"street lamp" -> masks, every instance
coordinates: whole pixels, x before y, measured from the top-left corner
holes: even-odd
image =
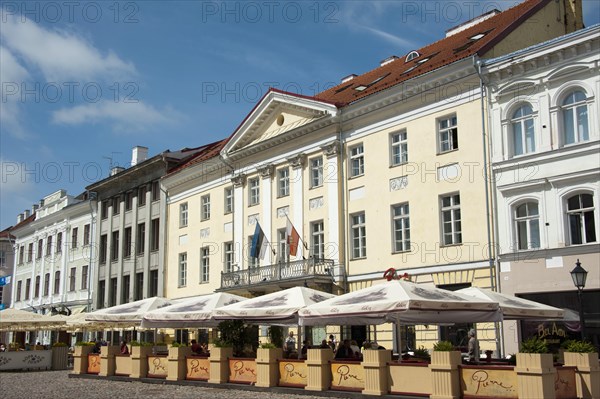
[[[576,266],[570,273],[574,283],[578,291],[579,313],[581,336],[582,341],[585,339],[584,328],[585,325],[584,320],[583,306],[582,295],[582,291],[585,286],[586,281],[588,272],[582,267],[578,259],[577,258]]]

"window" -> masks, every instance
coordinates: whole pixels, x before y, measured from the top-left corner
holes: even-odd
[[[83,265],[85,266],[82,266],[81,287],[81,290],[86,290],[88,287],[88,265]]]
[[[101,217],[102,219],[106,219],[108,216],[108,200],[104,200],[101,204]]]
[[[278,244],[278,262],[285,262],[289,261],[289,247],[287,241],[287,233],[285,228],[277,230]]]
[[[352,255],[353,259],[363,258],[366,257],[366,234],[365,213],[360,213],[351,216],[351,226],[352,248]]]
[[[127,226],[124,230],[123,251],[123,256],[124,258],[128,258],[131,256],[132,252],[132,228]]]
[[[53,236],[49,235],[46,240],[46,256],[50,256],[52,252]]]
[[[209,281],[210,256],[210,251],[209,247],[205,247],[200,249],[200,259],[201,263],[200,268],[200,281],[201,283],[205,283]]]
[[[40,294],[41,284],[41,276],[37,275],[35,279],[35,286],[34,297],[38,298]]]
[[[33,243],[29,243],[28,246],[28,253],[27,260],[28,262],[32,262],[33,256]],[[23,258],[22,251],[24,247],[21,247],[20,252],[20,261],[19,263],[23,264]]]
[[[146,196],[147,188],[145,185],[138,187],[138,206],[144,206],[146,202]]]
[[[56,253],[61,253],[62,251],[62,232],[58,232],[60,233],[57,233]]]
[[[100,240],[100,245],[99,262],[100,264],[104,264],[106,263],[107,255],[107,246],[108,244],[107,235],[101,235]]]
[[[442,232],[442,241],[443,245],[450,245],[462,243],[461,226],[460,198],[459,194],[450,195],[441,197],[441,210]]]
[[[151,191],[152,201],[158,201],[160,198],[160,188],[159,181],[154,181],[153,183],[152,181]]]
[[[364,174],[364,149],[362,144],[351,148],[350,151],[350,168],[351,166],[350,175],[351,177],[355,177],[360,176]]]
[[[141,273],[136,273],[135,289],[135,293],[134,300],[139,300],[143,299],[144,278],[144,276],[143,272],[139,272]]]
[[[224,244],[224,271],[225,273],[229,273],[233,271],[234,255],[233,247],[233,243],[232,242],[228,242]]]
[[[0,268],[2,268],[6,266],[6,251],[2,250],[0,250]]]
[[[36,259],[41,259],[43,254],[43,241],[44,240],[40,239],[38,241],[38,246],[37,250]]]
[[[570,93],[562,102],[563,134],[564,144],[572,144],[589,140],[588,113],[585,93],[578,90]]]
[[[105,307],[105,302],[106,284],[105,280],[100,280],[98,284],[98,296],[97,309],[101,309]]]
[[[570,236],[570,244],[572,245],[596,242],[595,218],[594,213],[594,202],[592,194],[578,194],[567,199],[567,213]]]
[[[75,226],[72,230],[71,244],[71,248],[77,248],[78,244],[78,228],[76,227]]]
[[[117,261],[119,256],[119,233],[118,231],[114,231],[113,233],[112,231],[111,253],[111,261]]]
[[[256,205],[260,203],[260,182],[258,178],[251,178],[253,179],[249,179],[249,205],[251,206]]]
[[[26,281],[25,296],[25,300],[29,300],[30,299],[31,289],[31,280],[29,277]]]
[[[539,214],[537,202],[528,202],[516,207],[514,211],[515,231],[516,231],[517,247],[520,250],[525,250],[529,249],[540,248]]]
[[[158,296],[158,270],[151,270],[149,274],[149,285],[148,290],[150,298],[151,297]]]
[[[126,211],[130,211],[132,209],[133,203],[133,193],[132,191],[128,191],[125,195],[125,209]]]
[[[17,283],[16,300],[17,301],[21,301],[22,282],[20,279]]]
[[[159,218],[158,218],[151,220],[150,237],[150,250],[153,251],[157,251],[159,248],[159,238],[160,222]]]
[[[43,292],[43,296],[48,296],[49,294],[50,277],[50,273],[46,273],[44,276],[44,283]]]
[[[144,253],[145,249],[145,223],[140,223],[137,228],[136,247],[136,253],[137,255],[141,255]]]
[[[290,194],[289,177],[289,168],[286,167],[279,170],[278,171],[278,197],[284,197],[289,195]]]
[[[228,187],[224,189],[224,213],[227,214],[232,212],[233,210],[233,189],[232,187]]]
[[[311,241],[312,255],[314,258],[323,259],[325,258],[324,237],[324,225],[322,221],[321,221],[311,223]]]
[[[76,290],[76,267],[72,267],[71,269],[70,267],[69,284],[69,291],[71,292]]]
[[[180,253],[179,256],[179,260],[178,281],[178,286],[181,287],[185,287],[187,282],[187,253]]]
[[[210,200],[210,195],[205,195],[201,197],[201,219],[202,221],[211,219],[210,218],[211,209]]]
[[[86,224],[85,226],[84,224],[84,229],[83,244],[85,245],[89,245],[90,243],[90,224]]]
[[[60,271],[56,271],[54,275],[54,294],[60,294]]]
[[[183,227],[187,227],[188,223],[188,203],[182,203],[184,204],[180,204],[180,228]]]
[[[252,246],[253,236],[249,236],[248,239],[248,269],[252,269],[258,267],[259,265],[259,258],[255,258],[250,255]]]
[[[410,251],[410,232],[409,209],[409,204],[407,203],[392,206],[393,228],[394,239],[393,250],[395,252],[401,252]]]
[[[407,134],[405,130],[401,132],[393,133],[390,138],[391,138],[391,165],[394,166],[402,164],[408,162]]]
[[[117,305],[117,293],[118,281],[116,277],[110,279],[109,298],[109,306],[113,306]]]
[[[117,197],[112,198],[112,201],[113,215],[116,215],[120,213],[120,196],[115,196]]]
[[[122,284],[121,299],[121,303],[128,303],[129,301],[130,281],[130,275],[126,275],[122,277]]]
[[[455,116],[452,116],[444,118],[438,120],[438,134],[439,152],[442,153],[458,149],[458,140],[457,117]]]
[[[318,157],[310,160],[310,170],[311,188],[318,187],[323,185],[323,157]]]
[[[516,156],[534,152],[535,150],[534,123],[532,107],[527,104],[521,106],[514,112],[511,120],[513,149],[513,154]]]

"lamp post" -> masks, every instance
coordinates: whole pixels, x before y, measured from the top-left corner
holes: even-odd
[[[582,291],[585,286],[586,281],[588,272],[582,267],[578,259],[577,258],[576,266],[570,273],[574,283],[578,291],[579,311],[580,326],[581,336],[581,340],[585,340],[585,335],[584,331],[585,327],[582,296]]]

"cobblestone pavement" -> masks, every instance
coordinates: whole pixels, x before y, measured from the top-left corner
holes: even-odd
[[[222,388],[216,388],[198,384],[192,385],[183,385],[159,383],[152,383],[137,381],[110,380],[98,378],[77,378],[69,377],[71,370],[60,371],[0,372],[0,399],[118,399],[123,398],[132,399],[136,398],[219,399],[324,399],[324,396],[342,398],[370,398],[357,393],[327,391],[317,396],[301,390],[299,395],[286,388],[264,388],[248,387],[231,384],[227,384]],[[378,398],[390,398],[389,394]],[[403,398],[394,395],[394,399]]]
[[[72,398],[77,399],[157,398],[232,399],[320,399],[323,397],[289,394],[278,392],[252,391],[233,389],[224,389],[201,386],[186,386],[167,384],[153,384],[136,381],[130,382],[68,377],[69,371],[40,371],[36,372],[0,372],[0,398],[7,399],[68,399]]]

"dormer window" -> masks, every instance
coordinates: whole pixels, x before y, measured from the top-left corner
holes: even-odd
[[[485,33],[480,33],[470,37],[470,41],[471,40],[475,41],[480,39],[484,37],[487,34]]]
[[[355,90],[361,92],[367,89],[367,86],[363,85],[358,85],[360,86],[355,87]]]
[[[405,62],[408,62],[413,60],[419,57],[421,55],[416,51],[411,51],[406,57]]]

